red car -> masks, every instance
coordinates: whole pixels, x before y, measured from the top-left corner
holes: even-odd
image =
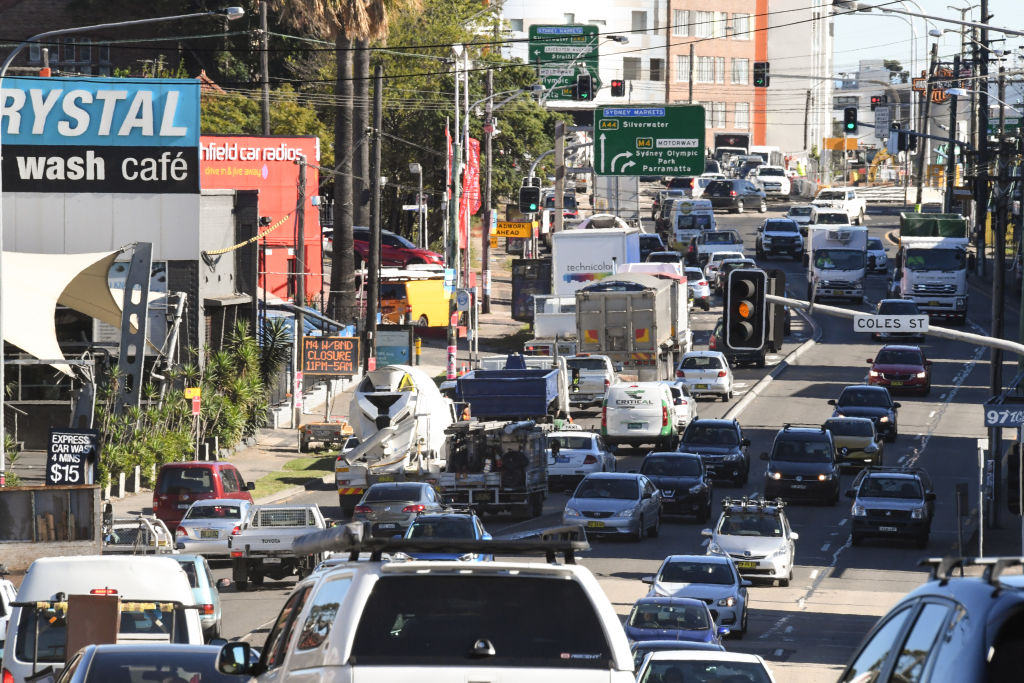
[[[253,482],[246,483],[235,466],[229,463],[216,461],[187,461],[164,464],[159,471],[153,495],[153,509],[155,516],[164,521],[168,528],[173,532],[192,503],[201,499],[238,499],[253,502],[250,491],[254,488]]]
[[[866,359],[871,365],[868,378],[868,384],[887,387],[893,393],[902,390],[918,392],[922,396],[929,394],[931,387],[931,369],[932,361],[927,360],[922,350],[918,346],[900,345],[886,345],[879,350],[874,359]]]
[[[390,267],[403,267],[414,264],[426,264],[443,265],[444,260],[441,255],[429,250],[419,248],[406,238],[386,230],[381,230],[381,266]],[[362,268],[367,259],[369,251],[369,228],[356,226],[353,230],[353,234],[356,269]]]

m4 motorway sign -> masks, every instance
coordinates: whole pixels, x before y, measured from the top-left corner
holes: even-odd
[[[600,175],[624,176],[655,175],[700,175],[704,170],[705,140],[705,109],[698,105],[670,105],[666,106],[600,106],[595,109],[594,124],[595,148],[595,172]]]

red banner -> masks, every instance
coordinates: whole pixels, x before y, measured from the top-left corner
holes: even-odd
[[[479,177],[480,151],[480,141],[469,137],[466,160],[466,164],[463,177],[463,194],[467,197],[470,214],[474,214],[479,210],[481,203]]]
[[[450,130],[446,123],[445,131],[447,156],[446,159],[446,179],[445,183],[447,191],[452,181],[452,167],[453,163],[452,154],[452,139]]]

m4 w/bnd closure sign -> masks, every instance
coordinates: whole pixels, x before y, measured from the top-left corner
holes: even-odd
[[[698,105],[678,105],[674,106],[605,106],[595,108],[594,130],[595,140],[595,171],[598,175],[619,176],[662,175],[698,175],[704,172],[705,138],[705,109]]]

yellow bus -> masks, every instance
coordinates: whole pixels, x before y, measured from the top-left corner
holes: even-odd
[[[450,301],[451,295],[446,295],[444,289],[444,273],[442,267],[429,265],[413,265],[403,269],[383,268],[381,274],[379,304],[383,322],[389,324],[411,324],[423,327],[445,327],[448,323]]]

